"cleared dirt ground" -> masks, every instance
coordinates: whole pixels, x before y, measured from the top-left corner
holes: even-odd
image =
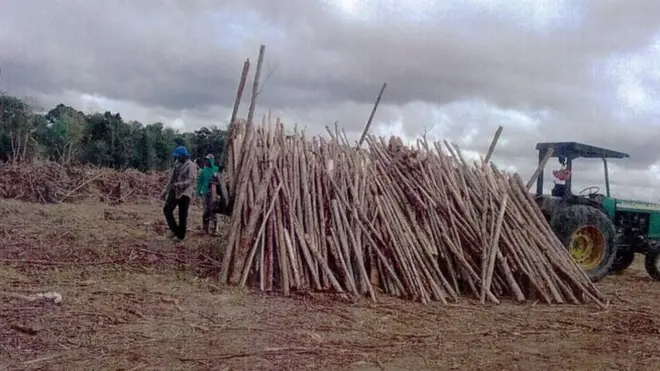
[[[203,237],[194,232],[184,249],[163,238],[165,228],[158,204],[111,207],[99,204],[47,206],[0,200],[0,370],[244,370],[314,369],[327,370],[660,370],[660,283],[651,282],[643,270],[641,258],[622,275],[608,277],[599,285],[613,302],[606,312],[591,307],[504,304],[488,308],[467,301],[455,306],[421,305],[383,297],[377,305],[369,302],[348,303],[323,295],[300,295],[290,298],[254,293],[215,284],[217,253],[214,249],[223,239]],[[61,303],[30,296],[53,291],[62,295]],[[197,206],[192,228],[197,230],[201,223]]]

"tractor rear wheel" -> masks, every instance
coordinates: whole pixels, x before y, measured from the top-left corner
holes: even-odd
[[[593,282],[597,282],[606,276],[610,271],[617,255],[617,247],[615,241],[615,230],[614,226],[605,213],[593,207],[585,205],[574,205],[557,209],[552,215],[550,223],[555,233],[568,250],[571,256]]]
[[[660,281],[660,254],[656,252],[650,252],[646,254],[645,261],[645,268],[650,277],[657,281]]]
[[[625,250],[620,250],[618,251],[615,259],[610,272],[621,272],[629,268],[634,261],[635,256],[635,252],[627,249]]]

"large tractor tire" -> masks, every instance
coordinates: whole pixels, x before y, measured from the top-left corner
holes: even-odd
[[[645,261],[645,268],[650,277],[657,281],[660,281],[660,254],[656,252],[650,252],[646,254]]]
[[[617,254],[617,247],[615,241],[616,234],[614,226],[605,213],[593,207],[585,205],[574,205],[557,209],[551,217],[550,223],[555,233],[567,249],[572,257],[585,272],[592,282],[597,282],[609,274]]]
[[[619,249],[621,250],[617,251],[616,257],[612,266],[611,271],[617,273],[622,272],[631,266],[634,261],[635,255],[634,251],[627,249],[623,250]]]

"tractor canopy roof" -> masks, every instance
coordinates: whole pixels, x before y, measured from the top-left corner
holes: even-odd
[[[536,150],[543,151],[553,148],[554,150],[552,157],[556,157],[577,158],[581,157],[586,158],[629,158],[628,154],[603,148],[576,142],[544,142],[536,144]]]

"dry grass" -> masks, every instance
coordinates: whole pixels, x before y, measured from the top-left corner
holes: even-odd
[[[178,247],[163,237],[165,229],[158,204],[111,207],[99,204],[47,206],[0,200],[0,343],[0,370],[92,370],[266,369],[439,370],[657,370],[660,366],[660,315],[654,310],[660,303],[660,287],[646,276],[639,261],[623,275],[609,277],[599,286],[614,302],[605,313],[591,307],[504,304],[487,308],[466,302],[459,306],[420,305],[382,297],[379,303],[345,303],[323,295],[300,295],[289,298],[252,293],[215,284],[217,247],[224,237],[210,238],[192,234],[185,247]],[[63,300],[59,305],[45,299],[30,301],[22,296],[51,291],[61,293]],[[192,218],[193,230],[201,225],[198,206]]]

